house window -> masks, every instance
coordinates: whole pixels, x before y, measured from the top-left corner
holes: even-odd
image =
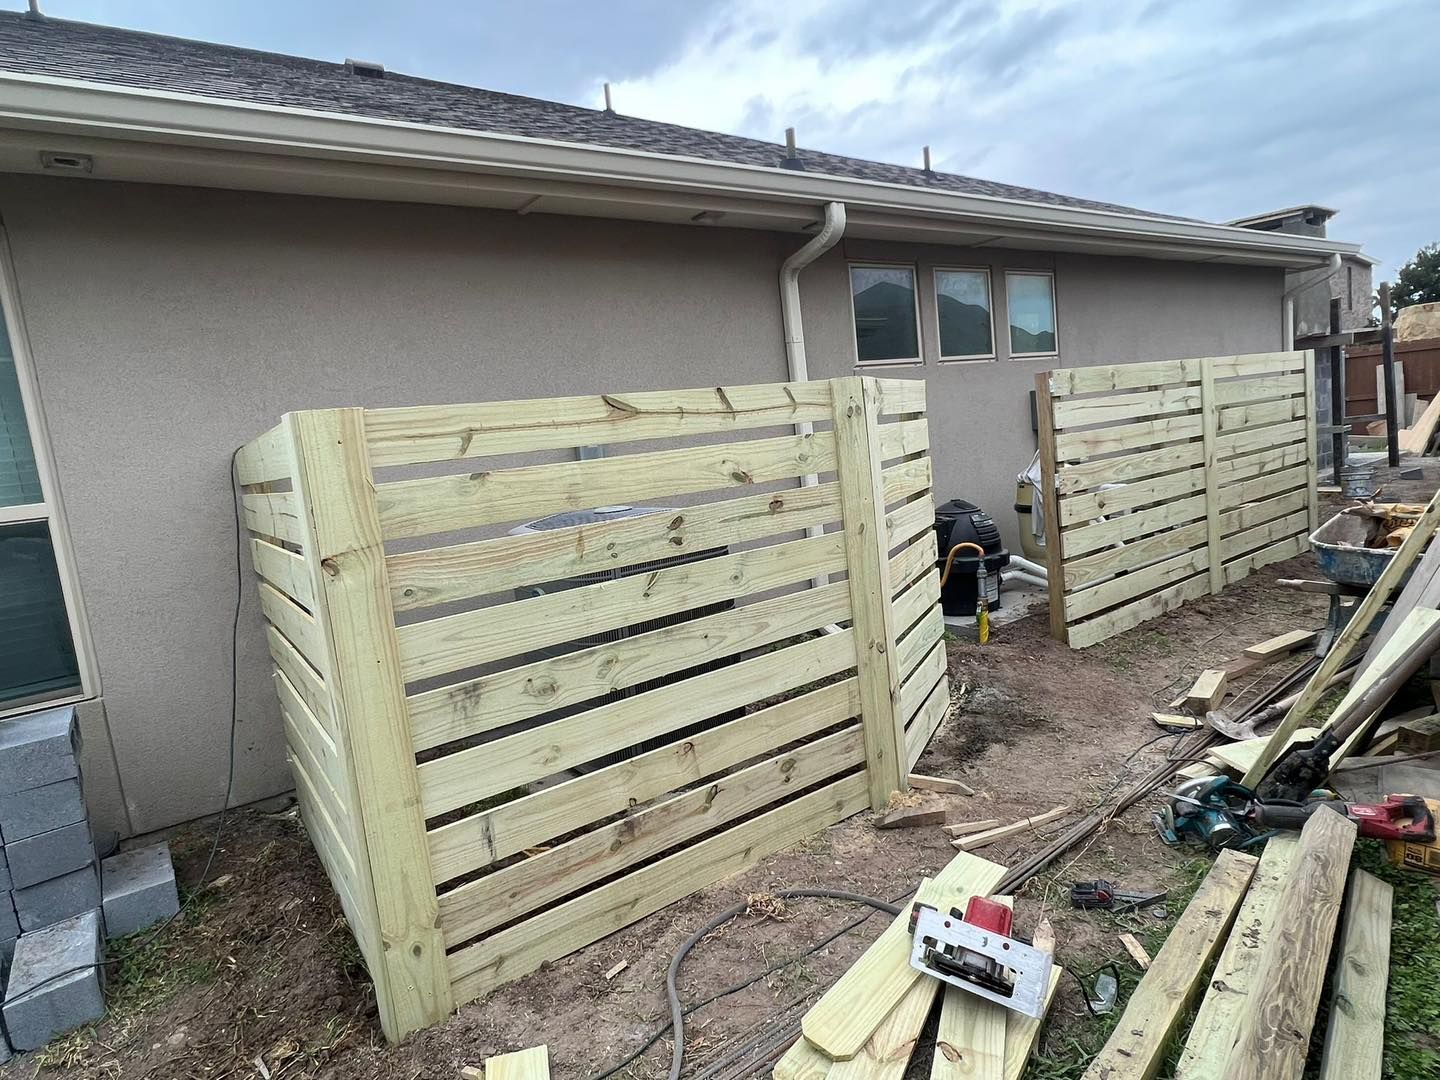
[[[941,361],[984,359],[993,359],[995,354],[989,270],[984,269],[936,269],[934,275],[940,357]]]
[[[1057,352],[1056,317],[1054,295],[1054,276],[1048,272],[1010,271],[1006,273],[1006,294],[1010,333],[1010,353],[1012,357],[1054,356]]]
[[[851,265],[850,273],[857,356],[858,363],[920,362],[916,278],[913,266]]]
[[[34,704],[77,698],[83,694],[82,662],[76,646],[78,622],[61,570],[67,564],[61,546],[62,529],[48,491],[41,445],[36,435],[38,414],[29,395],[15,325],[13,296],[0,250],[0,281],[6,302],[0,310],[0,714]]]

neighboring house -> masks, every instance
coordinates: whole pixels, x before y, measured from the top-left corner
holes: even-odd
[[[876,373],[926,379],[937,498],[968,497],[993,512],[1014,545],[1013,482],[1035,450],[1029,392],[1046,368],[1280,349],[1285,276],[1358,251],[1351,243],[1195,221],[937,172],[883,164],[394,74],[371,65],[327,63],[8,13],[0,19],[0,269],[9,351],[0,367],[0,473],[0,656],[33,655],[0,663],[0,711],[60,699],[81,700],[89,796],[98,822],[138,833],[215,811],[226,785],[234,557],[228,470],[231,452],[292,409],[513,398]],[[248,579],[239,640],[237,802],[273,795],[291,787],[263,637]]]

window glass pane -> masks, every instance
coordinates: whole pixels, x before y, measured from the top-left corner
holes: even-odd
[[[37,468],[20,395],[20,386],[7,330],[0,317],[0,507],[43,502]]]
[[[0,707],[64,696],[80,690],[79,670],[49,529],[43,521],[0,526]]]
[[[899,267],[851,267],[851,276],[858,358],[862,361],[919,359],[915,298],[914,269]]]
[[[988,271],[936,271],[936,285],[941,357],[988,356],[993,354],[991,322],[991,307]]]
[[[1053,297],[1053,278],[1049,275],[1015,273],[1007,275],[1007,295],[1012,353],[1052,353],[1056,351],[1056,334]]]

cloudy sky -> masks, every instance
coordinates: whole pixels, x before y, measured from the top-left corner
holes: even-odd
[[[249,0],[231,3],[184,0],[41,0],[47,14],[336,60],[349,56],[379,60],[392,70],[589,105],[600,103],[602,82],[611,81],[619,112],[776,140],[793,125],[803,146],[918,165],[922,145],[931,144],[937,168],[1218,222],[1283,206],[1314,202],[1340,210],[1330,235],[1364,243],[1388,276],[1423,243],[1440,240],[1440,94],[1435,88],[1440,2],[1392,0],[1376,15],[1350,0],[1090,0],[912,0],[902,5],[870,0],[429,0]]]

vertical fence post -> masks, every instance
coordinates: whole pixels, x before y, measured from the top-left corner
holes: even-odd
[[[1312,534],[1319,526],[1318,491],[1318,471],[1319,449],[1316,383],[1317,352],[1312,349],[1305,352],[1305,396],[1306,438],[1308,449],[1308,516],[1309,530]],[[1343,385],[1339,387],[1332,385],[1332,394],[1343,393]],[[1308,536],[1305,543],[1308,549]]]
[[[1038,425],[1038,444],[1041,466],[1041,485],[1035,496],[1040,505],[1032,505],[1032,512],[1040,512],[1044,518],[1049,602],[1049,619],[1052,638],[1063,643],[1068,643],[1068,631],[1064,603],[1065,596],[1063,542],[1059,512],[1059,494],[1056,488],[1056,435],[1054,421],[1054,409],[1050,382],[1053,372],[1045,371],[1035,375],[1036,414]]]
[[[453,1007],[428,853],[384,557],[361,408],[294,412],[287,416],[296,455],[295,485],[308,525],[307,562],[317,567],[315,618],[323,623],[330,661],[328,684],[339,735],[354,778],[369,863],[355,868],[371,880],[380,941],[380,958],[369,957],[382,1027],[391,1041],[443,1019]]]
[[[830,381],[838,478],[845,542],[871,806],[881,810],[888,802],[891,791],[904,789],[906,774],[904,718],[898,704],[899,676],[893,615],[879,428],[879,386],[873,378],[851,376]]]
[[[1214,359],[1208,357],[1201,360],[1201,408],[1203,453],[1205,480],[1205,499],[1209,588],[1212,594],[1221,592],[1224,586],[1224,578],[1217,445],[1219,422],[1219,409],[1215,393]]]

